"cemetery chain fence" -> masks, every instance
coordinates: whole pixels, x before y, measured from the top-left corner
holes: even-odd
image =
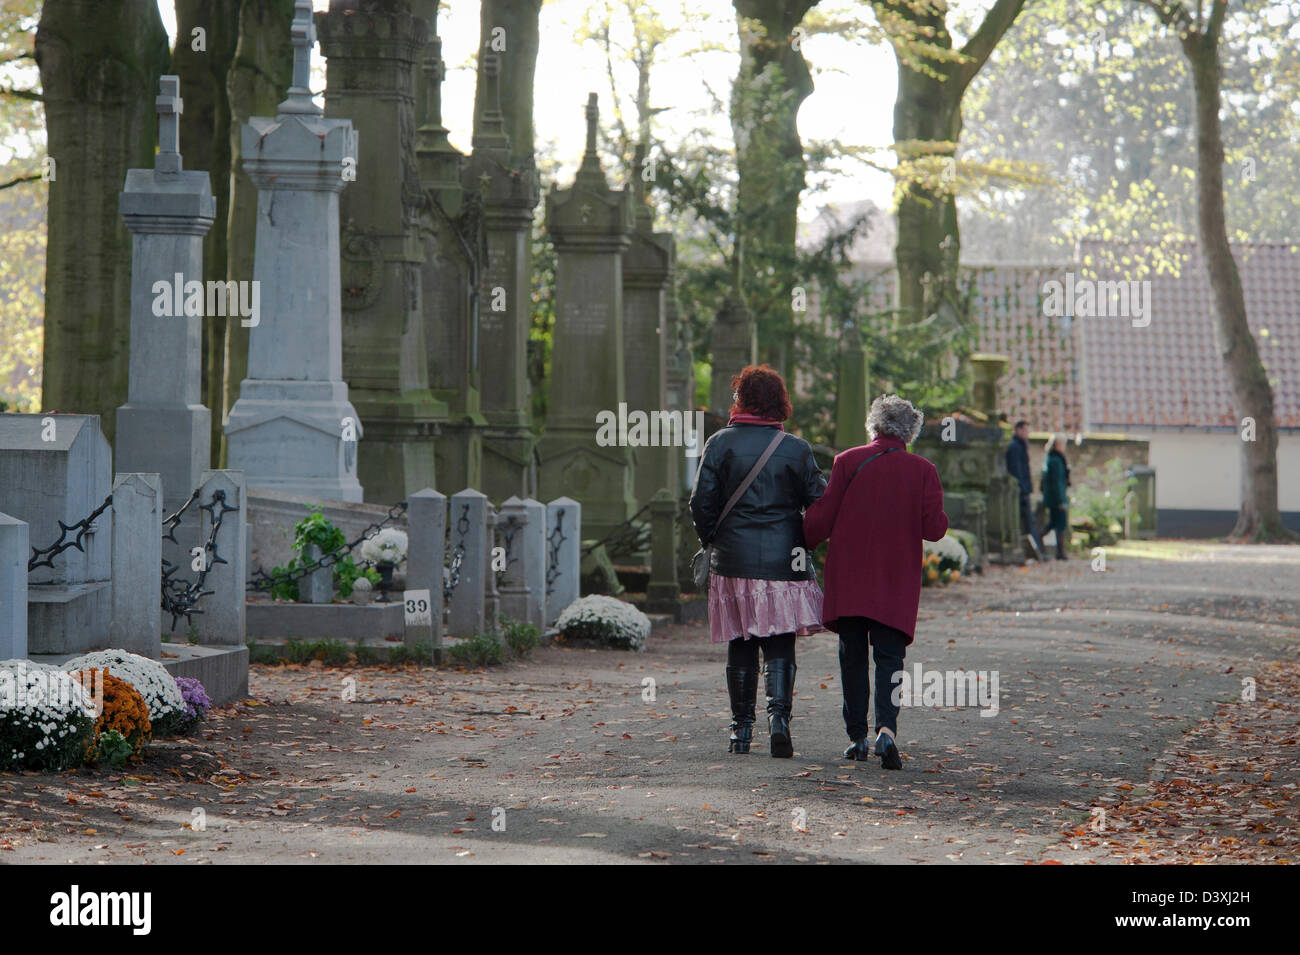
[[[448,572],[445,577],[444,592],[444,606],[449,605],[453,594],[461,579],[461,571],[466,550],[466,541],[470,529],[469,504],[462,504],[462,515],[458,518],[456,526],[457,542],[453,550]]]
[[[606,536],[585,546],[582,551],[584,556],[588,555],[604,544],[608,557],[625,556],[644,552],[649,548],[651,531],[649,522],[640,520],[644,516],[648,516],[650,505],[646,504],[626,521],[620,524]]]
[[[291,571],[268,574],[260,566],[254,571],[246,587],[248,591],[269,591],[278,585],[298,581],[319,570],[340,562],[367,539],[404,515],[408,506],[405,500],[389,506],[387,516],[369,525],[353,540],[313,561]],[[371,566],[373,562],[363,558],[358,564],[359,568]]]
[[[199,505],[198,509],[207,513],[210,519],[210,530],[202,550],[202,567],[193,581],[177,576],[178,566],[163,558],[162,563],[161,594],[163,611],[172,615],[172,632],[182,616],[192,625],[192,615],[204,612],[197,607],[200,599],[215,592],[204,589],[209,571],[215,564],[228,564],[218,551],[218,536],[226,514],[237,512],[240,508],[226,504],[226,491],[216,488],[209,503]],[[177,543],[174,533],[185,513],[200,496],[200,489],[195,489],[185,504],[162,523],[166,531],[164,539]]]
[[[69,549],[75,549],[84,553],[83,540],[96,520],[112,504],[113,498],[111,492],[101,504],[86,517],[72,525],[68,525],[59,520],[60,534],[58,539],[48,547],[42,548],[32,547],[33,555],[29,560],[27,567],[29,573],[39,567],[46,566],[52,569],[54,560],[58,555]],[[67,534],[74,531],[75,535],[70,539]]]

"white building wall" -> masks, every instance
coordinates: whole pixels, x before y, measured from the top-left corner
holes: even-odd
[[[1241,440],[1237,432],[1156,430],[1145,432],[1131,430],[1129,435],[1150,441],[1149,463],[1156,469],[1157,508],[1236,511],[1240,505],[1241,469]],[[1285,512],[1300,512],[1300,434],[1284,433],[1279,438],[1278,460],[1280,509]]]

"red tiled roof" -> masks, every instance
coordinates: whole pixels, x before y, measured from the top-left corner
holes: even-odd
[[[1080,245],[1081,260],[1092,265],[1087,271],[1076,262],[1055,267],[971,266],[962,271],[975,282],[973,308],[981,324],[977,350],[1008,355],[1012,361],[1000,383],[1002,406],[1011,420],[1027,419],[1036,430],[1090,431],[1161,427],[1237,427],[1227,377],[1216,344],[1213,295],[1198,247],[1191,245],[1174,250],[1184,256],[1179,275],[1150,275],[1150,325],[1136,328],[1127,317],[1056,317],[1043,314],[1047,281],[1065,282],[1066,274],[1112,281],[1122,277],[1101,267],[1103,243],[1089,242]],[[1300,245],[1262,243],[1233,245],[1246,301],[1248,320],[1272,385],[1278,427],[1300,428]],[[888,282],[874,283],[868,308],[879,310],[892,306],[893,293]],[[866,269],[889,268],[877,262]]]
[[[1237,427],[1228,380],[1217,345],[1213,294],[1199,248],[1191,244],[1175,250],[1183,257],[1179,276],[1157,275],[1150,276],[1151,316],[1149,327],[1137,328],[1129,320],[1096,318],[1081,321],[1086,425],[1095,430],[1132,427]],[[1277,426],[1300,428],[1300,245],[1251,243],[1232,246],[1244,292],[1248,321],[1273,388]],[[1082,243],[1080,250],[1083,260],[1099,259],[1097,243]],[[1117,278],[1101,267],[1099,278]]]

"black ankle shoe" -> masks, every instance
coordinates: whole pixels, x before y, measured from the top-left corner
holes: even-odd
[[[849,760],[862,761],[870,760],[871,755],[870,746],[866,737],[855,740],[844,752],[842,757]]]
[[[766,663],[766,683],[767,709],[769,717],[770,750],[772,758],[790,758],[794,755],[790,727],[793,687],[796,670],[795,663],[787,660],[777,660]]]
[[[726,672],[727,684],[732,714],[731,732],[728,753],[747,754],[750,750],[755,713],[758,675],[756,670],[745,668],[727,667]]]
[[[901,755],[893,739],[886,734],[880,734],[876,740],[875,753],[881,757],[881,767],[889,770],[902,770]]]

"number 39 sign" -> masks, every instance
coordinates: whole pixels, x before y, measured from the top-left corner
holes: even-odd
[[[404,591],[405,619],[405,626],[432,625],[431,600],[430,591],[426,589]]]

